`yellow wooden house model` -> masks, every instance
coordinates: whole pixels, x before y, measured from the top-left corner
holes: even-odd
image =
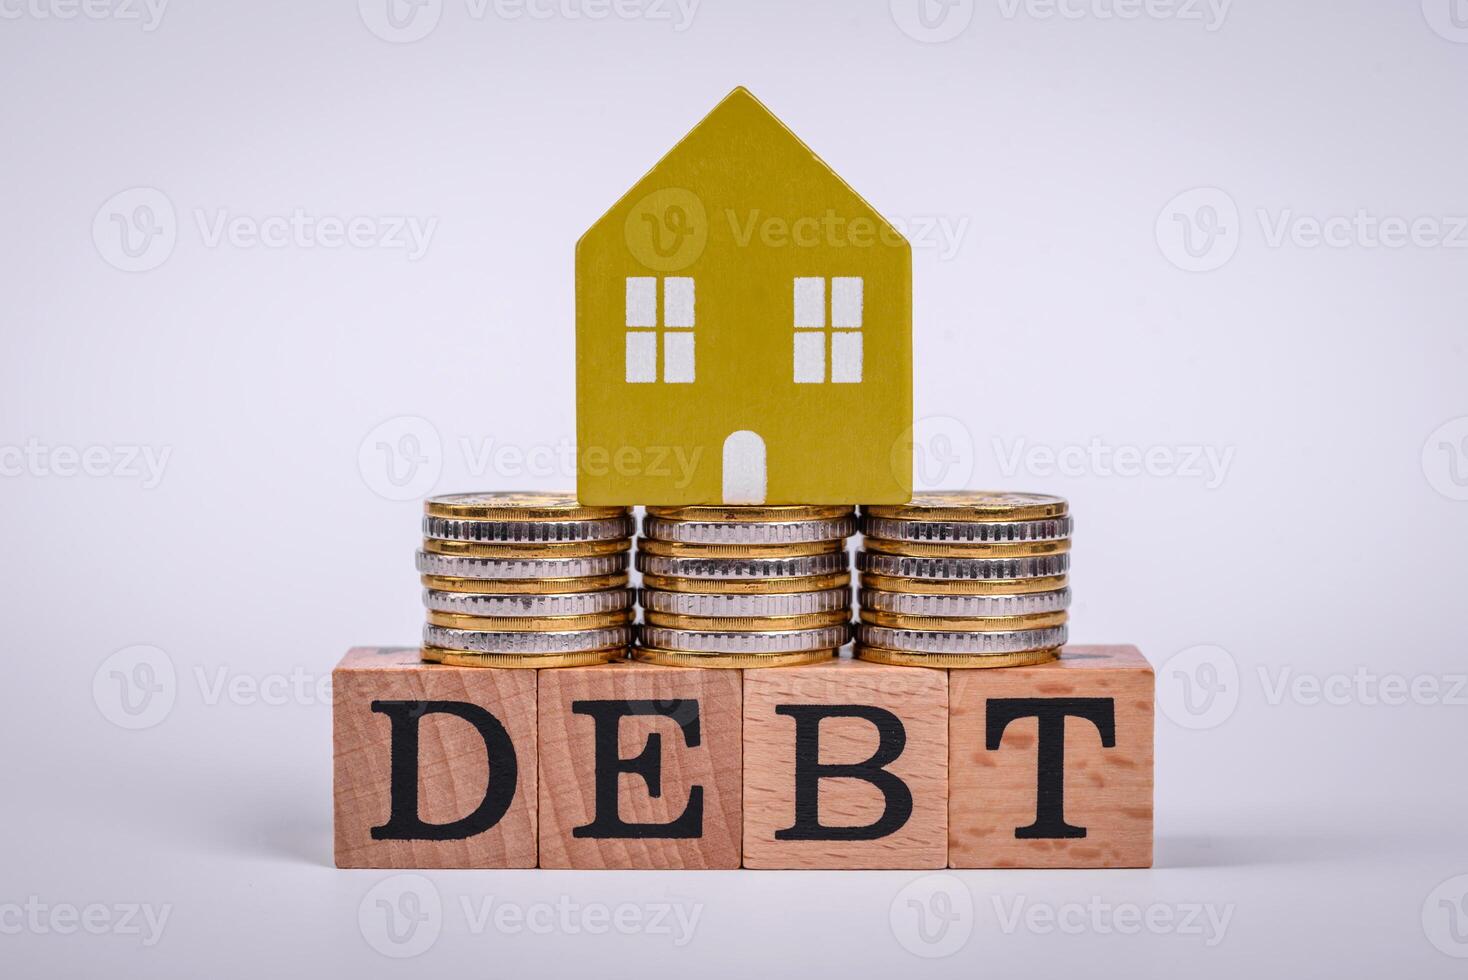
[[[581,238],[576,253],[578,492],[582,503],[623,505],[895,503],[910,499],[912,465],[911,254],[908,242],[754,97],[741,87],[727,97]]]

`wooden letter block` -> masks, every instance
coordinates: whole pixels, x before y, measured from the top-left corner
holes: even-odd
[[[342,868],[533,868],[537,860],[537,779],[536,672],[421,664],[417,648],[358,648],[350,651],[333,672],[335,863]]]
[[[741,680],[739,671],[676,668],[620,662],[601,666],[542,671],[539,678],[541,867],[567,869],[732,869],[740,866],[741,782]]]
[[[744,862],[752,869],[926,869],[946,867],[948,804],[948,678],[945,671],[886,666],[846,659],[813,666],[746,671],[744,683]]]
[[[1133,646],[1067,647],[1059,661],[1041,666],[951,672],[949,860],[953,868],[1085,868],[1150,867],[1153,859],[1153,774],[1154,672]]]

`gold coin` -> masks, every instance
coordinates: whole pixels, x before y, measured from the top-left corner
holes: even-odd
[[[861,582],[863,587],[891,592],[931,595],[1016,595],[1052,591],[1067,587],[1067,576],[1063,575],[1011,580],[947,580],[903,578],[863,572]]]
[[[628,585],[629,577],[626,572],[607,575],[572,578],[559,578],[504,580],[473,579],[427,575],[421,576],[422,586],[437,591],[482,594],[546,594],[591,592],[622,588]]]
[[[496,559],[597,557],[630,551],[631,539],[620,539],[603,541],[539,543],[491,543],[436,539],[424,539],[423,550],[430,553],[458,556]]]
[[[620,647],[597,651],[588,651],[565,654],[534,655],[520,654],[492,654],[465,652],[432,647],[422,647],[421,659],[425,662],[457,667],[527,669],[545,669],[599,665],[626,658],[626,648]]]
[[[728,558],[766,558],[803,557],[845,551],[845,540],[822,542],[779,544],[697,544],[640,538],[637,545],[639,553],[667,557]]]
[[[1032,557],[1064,553],[1071,551],[1070,540],[1004,543],[994,543],[914,542],[865,537],[862,545],[869,551],[907,557],[1001,558],[1010,557]]]
[[[553,632],[601,629],[625,625],[632,622],[635,613],[631,609],[576,616],[545,617],[515,616],[482,617],[432,610],[427,611],[427,621],[432,625],[453,629],[496,632]]]
[[[827,575],[772,579],[738,580],[699,579],[643,574],[642,581],[644,588],[672,592],[733,595],[797,593],[821,591],[848,587],[851,579],[848,572]]]
[[[779,631],[822,628],[850,623],[851,615],[849,608],[783,617],[742,617],[738,616],[706,617],[684,615],[644,610],[644,621],[650,625],[673,629],[722,632],[733,631]]]
[[[837,654],[836,650],[811,651],[783,654],[694,654],[638,647],[633,649],[632,658],[637,661],[673,667],[727,669],[753,669],[797,666],[827,662]]]
[[[647,508],[647,514],[668,520],[726,523],[751,522],[788,522],[832,519],[852,515],[854,507],[843,505],[788,505],[784,506],[689,506],[677,507],[655,506]]]
[[[458,520],[515,521],[557,521],[598,520],[626,516],[631,509],[623,506],[582,506],[573,493],[488,492],[440,496],[425,500],[425,513],[429,516]]]
[[[980,618],[952,618],[917,616],[900,613],[863,609],[860,614],[861,622],[894,629],[913,630],[978,632],[1003,632],[1047,628],[1066,624],[1069,615],[1064,611],[1015,616]]]
[[[997,522],[1030,521],[1062,516],[1068,513],[1068,502],[1062,498],[1048,495],[989,491],[935,491],[914,494],[908,504],[863,506],[863,513],[876,517],[915,521]]]
[[[922,667],[940,669],[987,669],[1011,667],[1032,666],[1051,662],[1059,658],[1059,650],[1053,649],[1007,654],[980,655],[908,653],[858,645],[854,653],[858,659],[881,664],[910,667]]]

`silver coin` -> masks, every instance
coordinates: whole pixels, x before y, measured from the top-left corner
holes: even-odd
[[[464,630],[425,625],[423,632],[424,646],[476,653],[559,654],[611,649],[629,645],[634,634],[631,626],[623,626],[589,630],[541,632],[501,632]]]
[[[700,617],[780,617],[804,615],[848,609],[851,602],[851,590],[846,588],[812,592],[745,595],[668,592],[643,588],[640,601],[644,609],[653,612]]]
[[[626,588],[594,592],[569,594],[508,594],[504,595],[448,592],[424,589],[423,598],[425,607],[430,610],[479,617],[554,617],[592,615],[630,609],[634,602],[634,591]]]
[[[666,557],[638,553],[637,558],[637,569],[644,573],[670,577],[723,580],[789,578],[826,575],[844,572],[849,569],[849,556],[845,551],[806,556],[779,558],[720,558]]]
[[[849,638],[849,626],[844,625],[806,630],[745,632],[693,631],[644,625],[641,632],[641,642],[644,647],[675,652],[703,653],[754,654],[790,653],[840,648]]]
[[[1065,574],[1069,568],[1069,555],[1065,553],[1021,558],[918,558],[862,551],[857,554],[857,566],[861,571],[894,577],[947,580],[1002,580],[1047,577]]]
[[[497,521],[463,520],[426,516],[422,520],[423,535],[431,539],[492,543],[544,543],[601,541],[628,538],[636,531],[635,520],[630,515],[622,517],[581,521]]]
[[[866,536],[895,541],[934,543],[1018,543],[1062,540],[1070,536],[1073,530],[1073,520],[1069,516],[1025,522],[983,522],[913,521],[862,515],[861,531]]]
[[[568,559],[498,559],[445,555],[419,551],[417,555],[417,569],[421,574],[448,577],[487,580],[524,580],[600,576],[622,572],[628,568],[628,555],[624,554]]]
[[[923,617],[950,618],[994,618],[1048,613],[1066,610],[1072,601],[1070,589],[1021,595],[930,595],[862,589],[859,596],[861,608],[884,612]]]
[[[861,645],[901,652],[943,654],[966,654],[977,655],[1017,653],[1061,647],[1067,641],[1068,632],[1065,626],[1033,630],[1000,632],[921,631],[895,629],[862,624],[857,626],[857,639]]]
[[[712,522],[671,520],[649,515],[643,519],[642,532],[645,537],[663,541],[699,544],[739,544],[746,545],[811,543],[842,540],[856,533],[856,521],[853,516],[831,519],[785,522]]]

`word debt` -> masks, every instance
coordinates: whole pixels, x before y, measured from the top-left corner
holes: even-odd
[[[361,648],[350,651],[333,673],[336,864],[346,868],[772,869],[1091,868],[1152,865],[1154,677],[1150,664],[1133,647],[1072,647],[1050,664],[989,670],[934,670],[837,659],[811,666],[754,670],[686,669],[631,663],[553,670],[499,670],[422,664],[413,648]]]

